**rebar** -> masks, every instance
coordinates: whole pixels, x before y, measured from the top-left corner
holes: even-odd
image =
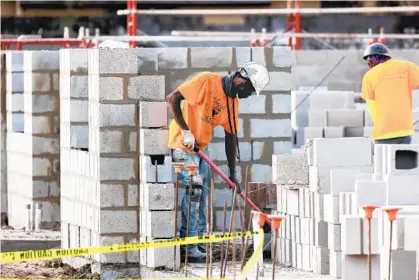
[[[187,227],[186,236],[189,237],[190,221],[191,204],[192,188],[192,184],[193,176],[191,173],[189,183],[188,202],[188,206],[187,223]],[[188,245],[186,245],[185,260],[185,277],[187,277],[187,273],[188,255]]]
[[[224,249],[224,242],[226,241],[222,241],[221,246],[221,255],[220,272],[220,276],[221,280],[223,277],[223,273],[224,269],[223,270],[224,262],[224,253],[223,255]],[[223,216],[223,225],[222,232],[223,236],[225,234],[226,222],[226,216],[227,206],[227,202],[224,203]]]

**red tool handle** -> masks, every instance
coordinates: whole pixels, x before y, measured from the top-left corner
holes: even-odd
[[[205,161],[206,161],[213,170],[228,184],[230,188],[236,191],[238,188],[221,170],[216,166],[214,162],[212,162],[210,158],[204,154],[200,149],[199,151],[199,147],[195,146],[194,151]],[[247,204],[250,205],[253,210],[260,212],[262,212],[262,210],[258,207],[242,192],[238,195],[243,199],[244,199]],[[265,221],[269,224],[271,223],[270,220]]]

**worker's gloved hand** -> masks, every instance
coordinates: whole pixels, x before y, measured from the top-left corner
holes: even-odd
[[[241,192],[241,188],[239,183],[235,175],[230,175],[229,179],[237,186],[237,194],[240,194]]]
[[[193,149],[195,144],[195,138],[191,131],[189,130],[182,130],[182,136],[183,144],[190,149]]]

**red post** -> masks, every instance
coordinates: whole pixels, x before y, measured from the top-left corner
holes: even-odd
[[[18,51],[22,50],[22,43],[18,41],[16,45],[16,50],[20,50]]]
[[[132,7],[133,11],[131,15],[132,15],[132,30],[131,34],[132,36],[136,36],[137,26],[137,13],[135,12],[137,8],[137,2],[136,0],[132,0]],[[134,40],[132,41],[131,42],[130,47],[135,48],[137,45],[136,41]]]
[[[298,10],[300,7],[300,2],[301,1],[297,0],[295,2],[295,7],[297,10],[297,12],[295,14],[295,33],[298,34],[296,35],[301,34],[301,16],[299,11]],[[296,44],[295,48],[296,50],[300,50],[301,48],[301,37],[296,37]]]

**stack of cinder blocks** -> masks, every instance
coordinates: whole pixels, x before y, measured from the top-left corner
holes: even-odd
[[[292,124],[294,132],[294,147],[298,148],[305,144],[307,139],[318,138],[364,137],[369,137],[371,133],[373,123],[369,113],[364,106],[358,107],[354,102],[355,92],[349,91],[341,91],[321,90],[317,89],[309,95],[310,91],[304,90],[293,91],[292,96],[291,107],[296,109],[292,116]]]
[[[43,227],[51,227],[60,221],[59,191],[60,174],[59,123],[59,53],[55,51],[38,51],[16,52],[7,52],[7,93],[8,97],[7,108],[8,119],[7,152],[9,224],[16,228],[22,228],[25,224],[25,212],[27,203],[31,205],[32,213],[31,221],[32,227],[35,219],[35,207],[37,203],[42,209],[41,223]]]

